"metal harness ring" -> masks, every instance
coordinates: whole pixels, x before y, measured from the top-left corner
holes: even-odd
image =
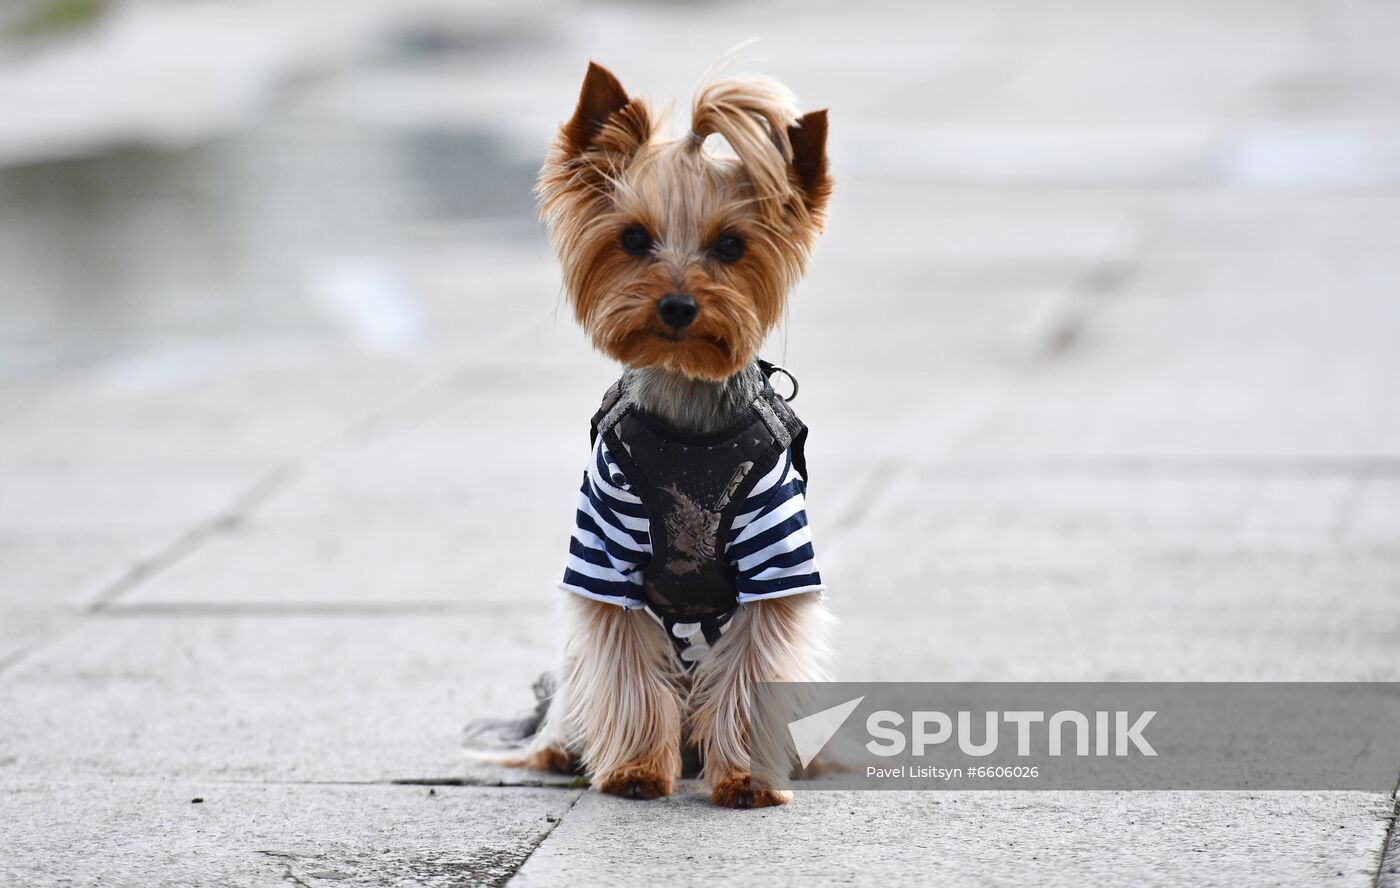
[[[799,393],[799,385],[797,380],[793,374],[783,366],[774,364],[770,364],[768,368],[768,376],[770,381],[774,373],[780,373],[787,377],[792,385],[792,391],[791,395],[783,397],[784,402],[793,402]]]

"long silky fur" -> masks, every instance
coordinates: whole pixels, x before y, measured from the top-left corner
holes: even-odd
[[[794,762],[787,759],[785,739],[779,736],[753,737],[748,718],[749,699],[755,685],[761,682],[815,682],[827,680],[823,664],[829,654],[827,641],[833,620],[821,599],[811,592],[793,596],[754,602],[742,608],[711,654],[699,663],[687,704],[687,739],[699,747],[703,760],[703,776],[711,787],[737,772],[747,774],[752,760],[783,766],[782,773],[757,775],[767,781],[784,779]],[[780,719],[766,718],[769,724],[787,723]]]
[[[605,783],[612,774],[643,761],[653,765],[673,780],[680,772],[681,713],[681,671],[673,649],[660,626],[647,615],[577,596],[570,596],[572,638],[565,674],[561,676],[565,708],[558,726],[571,748],[577,743],[586,772],[598,783]]]

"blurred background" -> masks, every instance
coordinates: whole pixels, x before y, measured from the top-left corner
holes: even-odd
[[[750,37],[761,38],[742,55],[791,84],[805,102],[834,109],[833,148],[843,186],[815,289],[860,293],[850,321],[886,322],[880,310],[909,288],[926,296],[882,351],[946,352],[949,322],[971,333],[979,317],[996,311],[1001,348],[1055,346],[1054,327],[1093,309],[1065,306],[1067,288],[1083,303],[1111,298],[1143,276],[1144,252],[1166,261],[1188,251],[1236,254],[1274,247],[1283,255],[1389,235],[1387,196],[1400,176],[1394,6],[1377,0],[1198,3],[935,3],[813,7],[807,4],[510,3],[13,0],[3,9],[0,69],[3,315],[0,371],[10,378],[85,372],[122,363],[215,362],[270,344],[350,343],[378,352],[461,348],[460,331],[538,320],[552,309],[548,285],[488,320],[493,277],[539,255],[529,189],[546,141],[568,107],[587,58],[613,66],[630,89],[685,108],[697,76],[725,50]],[[1300,312],[1301,293],[1277,291],[1280,262],[1246,270],[1236,308],[1264,328],[1270,319],[1244,305],[1270,291],[1278,313]],[[814,296],[805,320],[837,307]],[[1316,274],[1369,272],[1342,261]],[[969,281],[971,264],[1000,256]],[[987,358],[986,343],[956,342]],[[1200,316],[1204,335],[1225,335]]]
[[[0,712],[0,784],[89,786],[86,808],[40,800],[8,822],[49,822],[23,850],[30,885],[52,866],[101,872],[105,855],[72,861],[66,836],[128,854],[143,829],[166,843],[169,822],[137,813],[219,791],[248,806],[198,841],[229,872],[317,855],[392,883],[345,848],[380,846],[365,812],[417,800],[361,784],[445,777],[492,786],[530,775],[469,776],[458,734],[468,719],[525,709],[558,641],[547,614],[562,570],[591,413],[618,369],[591,352],[560,299],[556,267],[532,208],[531,183],[555,126],[569,116],[589,58],[611,68],[629,89],[685,111],[696,79],[727,50],[752,37],[746,68],[779,76],[808,108],[829,107],[836,190],[829,230],[766,353],[801,379],[815,545],[838,617],[836,676],[854,680],[1397,680],[1400,584],[1400,5],[1388,0],[1008,0],[836,3],[454,2],[415,0],[11,0],[0,6]],[[1264,819],[1246,797],[1187,804],[1154,798],[1054,800],[1059,817],[1020,816],[1016,796],[974,793],[943,801],[892,793],[859,804],[896,817],[898,848],[854,834],[904,870],[1017,863],[1038,883],[1073,869],[1087,836],[1055,824],[1087,823],[1134,881],[1237,884],[1229,859],[1276,883],[1313,884],[1342,870],[1371,886],[1393,802],[1376,794],[1293,799]],[[511,872],[542,837],[514,825],[561,816],[573,796],[465,789],[439,796],[446,820],[396,818],[421,844]],[[877,866],[852,848],[844,800],[820,793],[799,807],[805,848]],[[584,849],[643,823],[637,809],[581,800],[566,825]],[[647,875],[649,843],[610,843],[609,868]],[[740,835],[763,861],[783,861],[784,827]],[[253,816],[321,810],[296,841]],[[224,854],[253,842],[288,851],[275,858]],[[1005,850],[1025,838],[1039,857]]]

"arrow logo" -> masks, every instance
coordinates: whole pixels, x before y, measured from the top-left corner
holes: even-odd
[[[829,708],[815,714],[790,722],[788,728],[802,767],[807,767],[843,725],[850,715],[866,697],[862,696]]]

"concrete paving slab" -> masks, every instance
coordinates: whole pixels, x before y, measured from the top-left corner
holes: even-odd
[[[0,532],[30,534],[40,532],[72,533],[84,530],[123,530],[178,529],[203,523],[218,515],[264,474],[256,470],[183,467],[177,465],[104,467],[82,462],[0,462],[0,476],[5,479],[5,496],[0,499]]]
[[[838,636],[838,672],[843,679],[978,680],[1396,680],[1393,641],[1400,633],[1400,554],[1387,539],[1342,529],[1360,482],[1331,478],[1155,477],[979,473],[946,465],[947,475],[913,469],[890,485],[854,526],[816,536],[831,607],[844,622]],[[918,553],[914,558],[889,557],[891,552]]]
[[[506,540],[475,523],[462,509],[455,520],[434,515],[360,526],[352,521],[329,523],[319,530],[266,530],[255,524],[219,536],[132,591],[122,599],[127,605],[182,604],[205,606],[224,604],[261,605],[271,610],[309,603],[359,603],[409,607],[431,605],[462,608],[469,604],[546,607],[555,597],[555,585],[562,576],[572,518],[572,502],[559,502],[555,520],[532,526]]]
[[[199,779],[159,781],[68,780],[11,782],[0,779],[0,817],[7,823],[5,848],[0,854],[0,884],[35,886],[115,886],[135,888],[200,885],[261,888],[290,884],[312,886],[501,885],[568,811],[578,792],[560,789],[233,784]]]
[[[1120,298],[1106,298],[1096,312],[1084,318],[1070,350],[1025,376],[1016,396],[964,443],[968,451],[983,454],[1251,454],[1259,457],[1393,455],[1400,435],[1390,382],[1396,371],[1396,355],[1383,331],[1394,328],[1396,308],[1383,282],[1391,273],[1349,261],[1342,272],[1336,259],[1303,254],[1277,263],[1225,261],[1206,267],[1179,261],[1145,261]]]
[[[429,373],[415,361],[313,343],[252,345],[220,354],[215,348],[136,358],[53,385],[22,421],[10,421],[0,439],[0,457],[19,460],[69,460],[100,464],[165,464],[171,462],[266,466],[325,443],[379,404],[393,399],[423,380]]]
[[[1179,257],[1192,254],[1212,263],[1217,260],[1238,261],[1242,257],[1285,259],[1303,249],[1321,255],[1356,256],[1385,255],[1384,235],[1400,216],[1400,199],[1385,190],[1350,189],[1295,191],[1200,189],[1140,196],[1135,202],[1145,231],[1151,231],[1147,242],[1154,254]]]
[[[542,408],[539,402],[521,397],[510,412],[496,409],[492,399],[476,399],[462,408],[462,420],[435,424],[421,434],[405,436],[350,455],[310,477],[254,514],[252,523],[265,530],[301,532],[350,523],[362,528],[402,528],[406,525],[435,522],[445,527],[485,535],[502,531],[502,521],[529,529],[553,516],[555,525],[572,520],[572,508],[589,452],[588,419],[602,392],[568,411],[546,401],[551,418],[537,422],[517,447],[507,445],[501,433],[517,415]]]
[[[540,775],[470,765],[462,751],[461,729],[473,717],[509,715],[533,707],[528,687],[553,660],[555,634],[539,607],[476,610],[472,615],[348,611],[222,613],[110,609],[28,657],[0,678],[0,699],[7,715],[0,727],[0,753],[8,773],[30,776],[186,778],[325,781],[455,780],[537,782]]]
[[[1361,486],[1352,508],[1343,516],[1342,531],[1348,539],[1366,540],[1381,545],[1393,545],[1400,537],[1400,479],[1390,478],[1373,478]]]
[[[170,531],[153,530],[98,534],[0,534],[0,563],[4,563],[4,577],[0,584],[0,662],[44,635],[45,628],[81,617],[96,595],[131,567],[169,542]]]
[[[0,614],[0,667],[7,666],[13,661],[21,657],[36,644],[58,630],[65,624],[78,620],[78,615],[56,608],[7,610]]]
[[[1190,885],[1229,886],[1300,885],[1371,886],[1386,831],[1391,802],[1385,795],[1360,793],[996,793],[802,792],[786,807],[737,812],[714,808],[697,791],[662,801],[639,803],[587,793],[510,884],[521,886],[568,884],[652,885],[893,884],[995,885]]]
[[[1396,681],[1400,675],[1391,653],[1400,622],[1394,599],[1398,563],[1342,557],[1312,559],[1275,552],[1249,556],[1119,557],[1100,552],[1097,565],[1055,576],[1029,553],[1023,558],[993,549],[987,560],[1017,559],[1020,569],[981,577],[955,554],[937,553],[952,575],[936,571],[902,582],[873,582],[840,566],[822,569],[831,588],[830,607],[838,617],[836,677],[851,680],[949,681],[953,680],[1272,681]]]
[[[171,530],[156,528],[121,531],[35,534],[15,533],[0,535],[0,558],[5,564],[5,580],[0,585],[0,609],[42,607],[48,605],[79,606],[89,602],[92,593],[115,575],[168,542]]]

